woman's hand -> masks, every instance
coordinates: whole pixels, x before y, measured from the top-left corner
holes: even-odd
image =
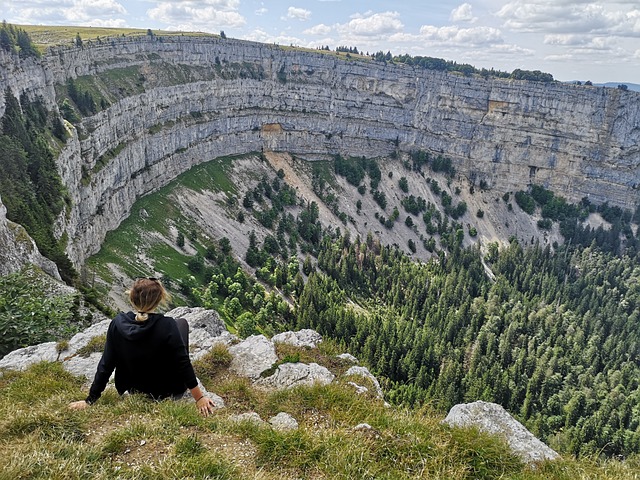
[[[84,400],[80,400],[82,401],[71,402],[68,406],[69,409],[74,410],[82,410],[88,407],[90,405]]]
[[[196,403],[196,407],[202,416],[206,417],[213,412],[216,407],[212,400],[206,396],[202,396]]]

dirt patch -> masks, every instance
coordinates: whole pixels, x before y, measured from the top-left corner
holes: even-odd
[[[273,123],[275,124],[267,124],[263,125],[262,130],[263,133],[282,133],[283,129],[281,125],[277,123]]]

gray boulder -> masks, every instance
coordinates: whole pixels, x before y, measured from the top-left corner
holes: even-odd
[[[81,348],[85,346],[95,337],[106,335],[109,326],[112,320],[107,319],[92,325],[83,331],[76,334],[70,340],[67,349],[62,353],[65,358],[73,355]]]
[[[234,415],[230,415],[228,418],[230,422],[236,423],[240,423],[247,422],[253,424],[257,426],[265,426],[268,424],[263,420],[262,420],[258,413],[254,412],[245,413]]]
[[[337,358],[348,361],[355,364],[359,363],[358,359],[352,355],[348,353],[345,353],[337,355]]]
[[[58,351],[57,342],[47,342],[42,344],[25,347],[11,352],[0,360],[0,368],[12,370],[24,370],[33,364],[45,361],[52,362],[58,360],[60,354]]]
[[[376,396],[379,398],[383,398],[383,392],[379,383],[377,379],[370,372],[366,367],[358,366],[354,366],[349,368],[345,374],[345,376],[360,376],[369,380],[373,385],[376,391]]]
[[[356,392],[356,394],[360,395],[364,394],[368,392],[368,388],[357,384],[354,382],[347,382],[348,385],[353,386]]]
[[[215,344],[220,343],[229,346],[237,341],[237,337],[228,332],[224,323],[220,318],[217,312],[199,307],[192,308],[188,307],[178,307],[166,313],[166,315],[175,318],[185,318],[190,328],[189,338],[191,359],[196,360],[208,352]]]
[[[480,430],[493,435],[497,435],[506,440],[512,451],[527,464],[534,464],[541,461],[558,459],[559,455],[545,444],[538,439],[499,405],[494,403],[478,401],[472,403],[455,405],[443,421],[453,427],[476,427]]]
[[[185,318],[190,326],[190,331],[203,330],[213,337],[221,336],[225,332],[227,332],[226,327],[216,311],[205,309],[201,307],[178,307],[166,313],[167,316],[175,318]]]
[[[335,377],[329,370],[315,363],[308,364],[300,363],[285,363],[278,366],[274,374],[266,378],[262,378],[255,382],[257,385],[277,389],[287,389],[302,385],[309,386],[316,384],[326,385],[332,382]]]
[[[315,348],[318,344],[322,342],[322,336],[314,330],[308,329],[303,329],[297,332],[289,331],[278,334],[272,337],[272,343],[283,343],[299,347],[304,347]]]
[[[254,380],[258,379],[263,371],[271,368],[278,359],[275,350],[274,344],[262,335],[255,335],[247,338],[243,341],[230,347],[229,351],[233,357],[230,367],[230,371],[238,375],[250,378]]]
[[[269,422],[275,430],[284,431],[290,431],[297,430],[299,426],[295,418],[288,414],[283,412],[280,412],[275,416],[269,419],[268,423]]]
[[[85,357],[78,355],[74,355],[66,359],[63,363],[63,368],[67,371],[75,375],[85,377],[87,381],[93,381],[99,361],[102,355],[102,352],[95,352]],[[110,380],[113,381],[113,373]]]
[[[198,379],[198,385],[203,395],[211,399],[214,404],[216,408],[224,408],[225,404],[223,399],[215,393],[207,391],[207,390]],[[195,401],[189,389],[183,395],[182,399],[188,401]]]

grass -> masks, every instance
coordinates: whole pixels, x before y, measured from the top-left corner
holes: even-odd
[[[194,230],[201,234],[199,226],[180,211],[174,198],[183,187],[197,192],[210,191],[223,192],[231,196],[236,196],[236,188],[230,178],[228,173],[232,166],[233,157],[223,157],[194,167],[181,175],[169,184],[155,192],[138,199],[132,207],[130,216],[115,230],[108,233],[99,253],[91,257],[87,263],[90,269],[108,283],[113,281],[112,275],[106,265],[114,264],[131,278],[148,275],[157,272],[173,280],[178,280],[194,274],[186,267],[190,256],[176,246],[172,228],[176,228],[186,235]],[[206,247],[196,240],[193,245],[200,253],[204,253]],[[154,263],[150,265],[145,258],[152,258]],[[147,213],[143,216],[139,215],[142,211]],[[130,255],[137,251],[140,255]],[[204,238],[199,233],[197,238]]]
[[[136,479],[141,478],[290,479],[297,478],[332,479],[415,479],[420,478],[453,480],[480,479],[589,479],[620,480],[637,478],[640,465],[637,459],[623,462],[592,459],[569,459],[545,463],[536,469],[526,468],[500,440],[472,429],[451,429],[441,424],[441,415],[426,408],[414,411],[386,407],[380,402],[367,397],[354,395],[352,390],[340,384],[300,388],[278,392],[269,392],[253,388],[248,380],[235,377],[223,368],[202,381],[216,381],[212,389],[225,398],[227,406],[206,419],[198,415],[191,401],[153,402],[141,396],[132,395],[121,398],[110,388],[94,406],[84,411],[72,411],[65,408],[68,402],[82,398],[87,392],[81,381],[64,371],[59,363],[40,363],[22,372],[5,372],[0,380],[0,479],[29,478],[41,479],[108,478]],[[265,420],[282,411],[294,416],[301,426],[297,431],[281,432],[266,426],[230,421],[229,414],[255,410]],[[227,364],[228,358],[223,347],[210,355],[210,360]],[[354,426],[364,422],[372,426],[371,430],[356,431]]]
[[[83,41],[96,41],[100,38],[103,39],[123,36],[130,37],[137,37],[144,36],[148,33],[146,29],[93,27],[65,26],[18,25],[17,25],[15,25],[27,32],[35,44],[43,47],[47,47],[57,45],[71,45],[75,40],[78,33]],[[182,35],[195,36],[216,36],[210,34],[199,32],[185,32],[173,31],[153,30],[154,35],[171,36],[178,36]]]
[[[102,334],[91,338],[87,344],[77,350],[77,355],[85,358],[89,357],[92,353],[103,352],[106,341],[106,334]]]

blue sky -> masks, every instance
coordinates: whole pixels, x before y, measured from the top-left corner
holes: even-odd
[[[640,0],[478,0],[456,1],[308,0],[304,1],[286,0],[134,0],[0,0],[1,17],[11,23],[127,27],[197,31],[218,33],[222,30],[230,37],[273,43],[311,47],[326,45],[333,49],[338,45],[353,46],[364,52],[389,51],[395,54],[405,53],[438,57],[482,67],[511,71],[518,68],[549,72],[558,80],[583,80],[640,83]]]

